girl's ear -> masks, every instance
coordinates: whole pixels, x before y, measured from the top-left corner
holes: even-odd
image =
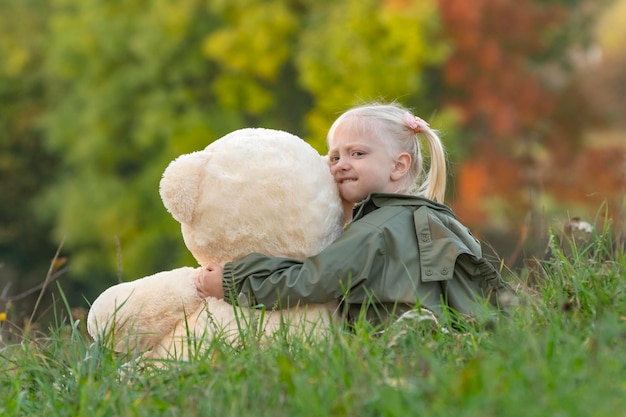
[[[408,173],[411,166],[412,158],[408,153],[403,152],[397,156],[395,162],[394,167],[391,173],[391,179],[394,181],[400,180],[402,178]]]

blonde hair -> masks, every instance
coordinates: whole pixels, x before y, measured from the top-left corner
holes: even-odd
[[[420,122],[418,127],[410,126],[407,122],[407,112],[410,117],[415,118],[409,110],[395,102],[388,104],[373,103],[352,108],[341,115],[332,125],[327,136],[327,142],[331,141],[338,127],[345,123],[350,123],[350,128],[355,130],[355,134],[362,135],[372,135],[383,142],[394,156],[404,152],[408,153],[412,159],[411,166],[407,174],[402,180],[401,187],[397,192],[415,195],[419,195],[440,203],[444,202],[446,187],[447,172],[445,152],[441,141],[435,130],[431,129],[428,124],[417,118]],[[430,163],[429,169],[426,174],[423,166],[424,160],[420,147],[419,134],[425,138],[429,147]]]

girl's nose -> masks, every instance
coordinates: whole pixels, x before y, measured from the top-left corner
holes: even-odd
[[[349,164],[347,158],[340,157],[334,166],[336,170],[346,170],[349,166]]]

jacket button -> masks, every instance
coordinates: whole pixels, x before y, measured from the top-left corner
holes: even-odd
[[[431,276],[433,274],[432,270],[428,269],[429,270],[425,270],[427,271],[425,272],[427,276]]]
[[[448,269],[446,268],[442,268],[441,270],[441,274],[443,275],[447,275],[448,273]]]
[[[424,242],[428,242],[430,240],[430,236],[427,234],[422,234],[421,236],[420,234],[420,239]]]

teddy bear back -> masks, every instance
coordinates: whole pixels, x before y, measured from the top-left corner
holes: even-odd
[[[184,242],[201,266],[213,261],[221,263],[240,258],[251,252],[302,259],[320,252],[340,235],[343,224],[343,211],[337,189],[325,159],[305,141],[287,132],[258,128],[249,128],[235,131],[213,142],[203,150],[178,157],[165,170],[160,186],[160,191],[165,207],[181,225]]]

